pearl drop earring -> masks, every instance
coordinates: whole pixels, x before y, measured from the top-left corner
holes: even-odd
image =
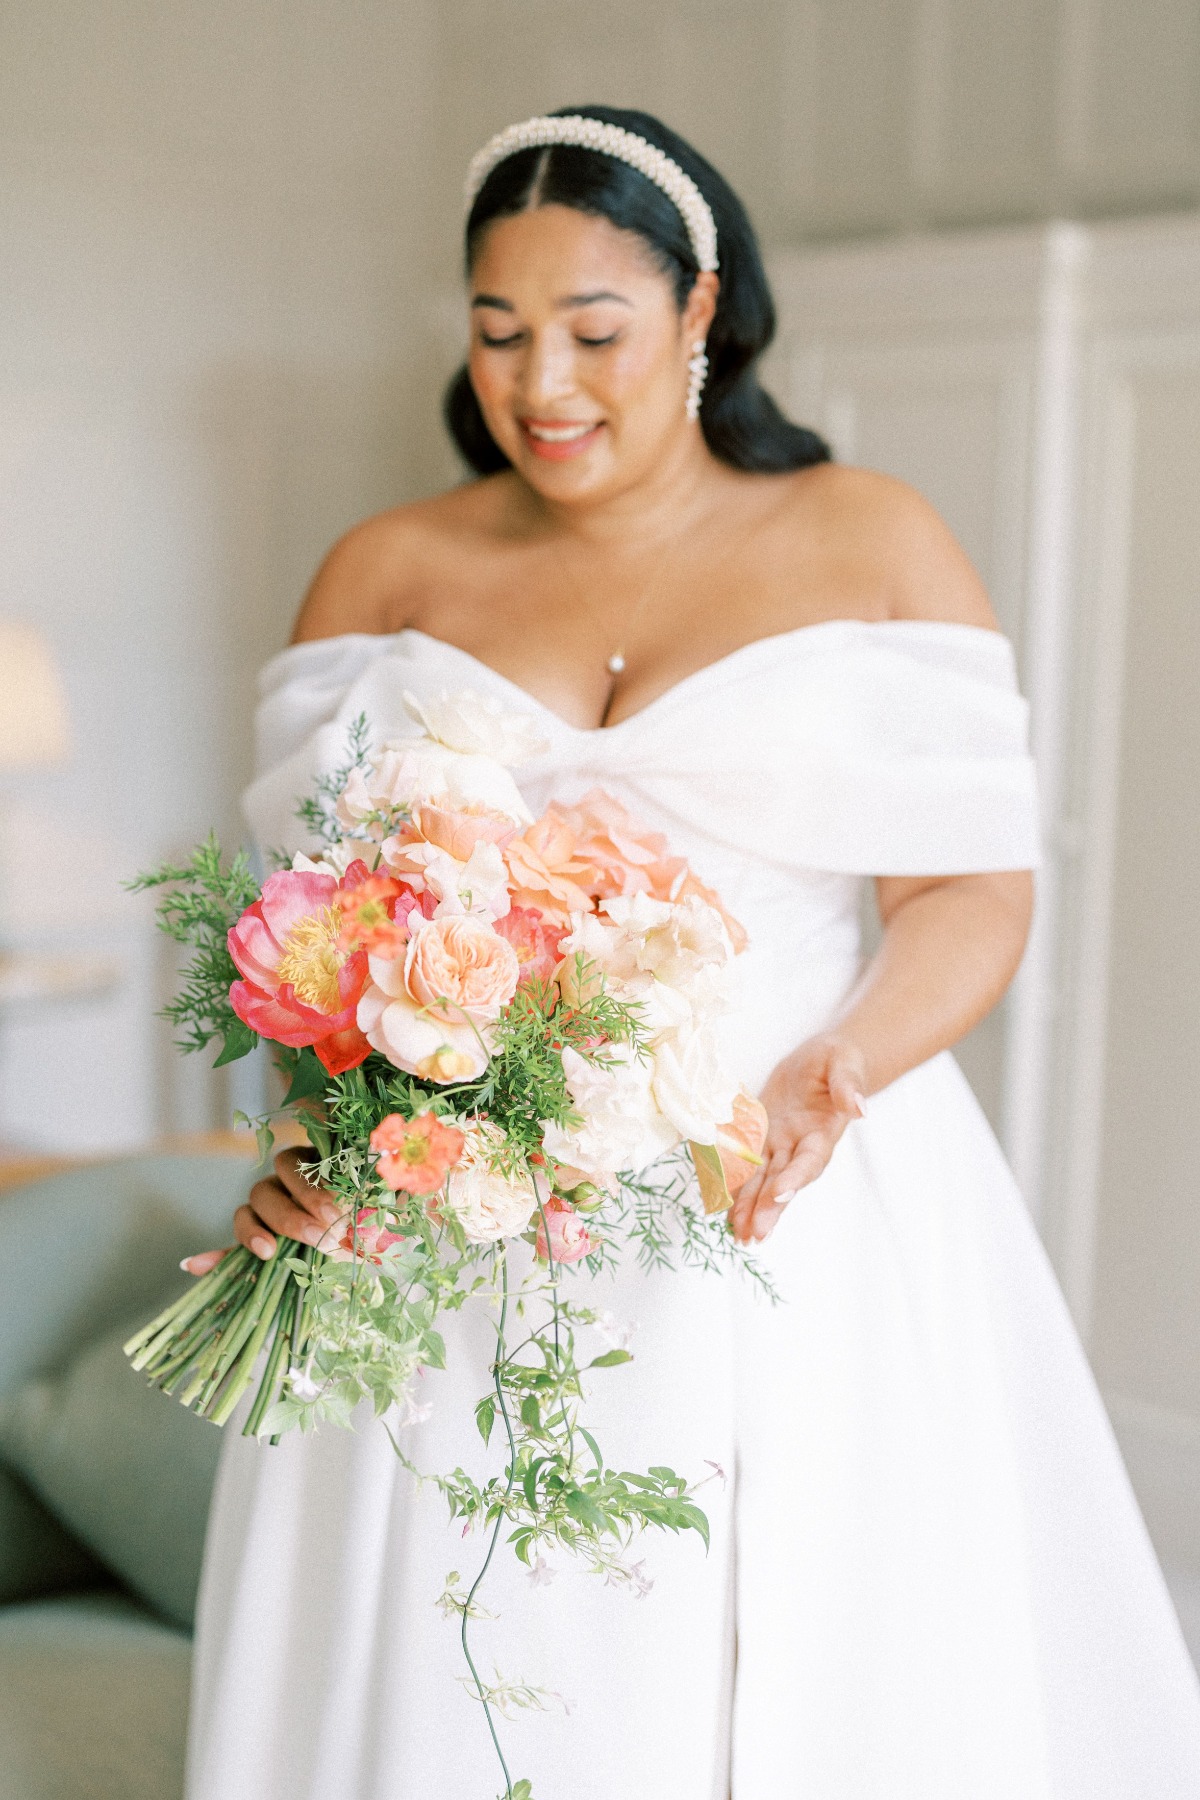
[[[708,361],[704,341],[699,339],[693,347],[693,353],[688,363],[689,377],[685,409],[687,420],[693,421],[699,418],[701,398],[708,373]]]

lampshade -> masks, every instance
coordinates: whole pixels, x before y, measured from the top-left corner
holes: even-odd
[[[69,754],[69,736],[65,696],[54,658],[46,641],[32,626],[0,619],[0,770],[57,762]]]

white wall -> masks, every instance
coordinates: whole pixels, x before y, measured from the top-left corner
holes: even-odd
[[[99,903],[136,933],[137,915],[115,880],[217,828],[234,844],[242,832],[234,801],[250,770],[249,720],[256,668],[282,643],[316,560],[345,525],[420,485],[431,423],[419,365],[427,302],[422,206],[431,141],[431,27],[421,5],[321,5],[259,0],[91,5],[39,3],[5,9],[0,27],[0,235],[8,279],[0,337],[0,612],[37,620],[51,637],[64,667],[78,748],[68,771],[37,784],[42,803],[108,836],[105,871],[90,857],[72,881],[88,909]],[[160,1123],[199,1126],[225,1119],[200,1072],[160,1054],[162,1088],[152,1108]],[[48,1115],[58,1106],[50,1046],[69,1022],[57,1012],[43,1031],[9,1021],[8,1047],[27,1069],[44,1055]],[[31,1129],[28,1091],[8,1071],[3,1135]],[[113,1114],[114,1095],[73,1143],[87,1148]]]

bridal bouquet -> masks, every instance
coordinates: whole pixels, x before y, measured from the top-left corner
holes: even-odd
[[[576,1332],[590,1325],[612,1346],[586,1363],[587,1371],[628,1362],[630,1350],[586,1283],[563,1283],[565,1267],[599,1272],[624,1252],[666,1266],[675,1254],[710,1267],[742,1258],[719,1216],[759,1160],[766,1118],[723,1065],[720,1039],[731,961],[744,940],[738,926],[688,867],[601,790],[533,819],[510,769],[538,749],[530,721],[469,693],[407,703],[424,733],[371,747],[364,719],[351,728],[349,761],[298,808],[312,846],[258,884],[244,855],[226,866],[212,839],[183,867],[165,867],[135,885],[161,888],[160,925],[194,951],[180,995],[167,1010],[191,1050],[218,1041],[220,1065],[268,1041],[287,1088],[279,1111],[300,1120],[310,1148],[309,1174],[340,1210],[318,1248],[281,1238],[268,1263],[237,1247],[125,1346],[136,1369],[219,1425],[254,1388],[243,1431],[271,1438],[325,1421],[345,1425],[368,1398],[408,1463],[397,1429],[424,1417],[423,1371],[445,1366],[438,1316],[470,1304],[490,1308],[497,1335],[490,1385],[474,1410],[483,1441],[501,1426],[506,1467],[482,1485],[461,1469],[433,1474],[455,1517],[491,1528],[488,1558],[501,1530],[533,1569],[547,1547],[578,1551],[613,1580],[636,1580],[622,1553],[642,1525],[707,1534],[707,1520],[683,1477],[661,1464],[643,1472],[612,1470],[580,1416],[585,1368],[577,1359]],[[443,1603],[467,1624],[475,1599],[449,1578]],[[273,1146],[272,1115],[254,1123],[265,1160]],[[515,1697],[484,1686],[470,1665],[478,1697],[503,1703]]]

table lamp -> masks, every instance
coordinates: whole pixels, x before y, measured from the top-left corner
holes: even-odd
[[[61,762],[69,755],[69,736],[65,695],[53,655],[46,641],[35,628],[15,621],[0,620],[0,772]]]

